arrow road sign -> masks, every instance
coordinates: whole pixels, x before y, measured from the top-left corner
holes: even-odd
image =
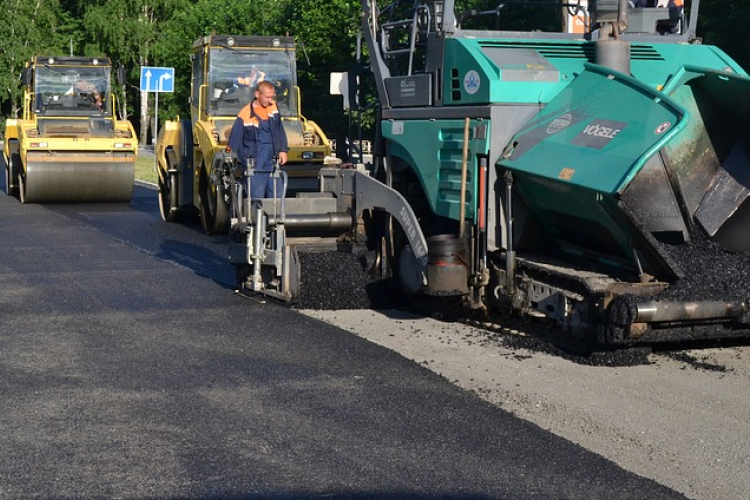
[[[140,87],[141,91],[152,92],[174,92],[174,68],[162,67],[141,67],[140,80]]]

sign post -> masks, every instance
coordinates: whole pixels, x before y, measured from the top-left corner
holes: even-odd
[[[140,90],[147,92],[155,92],[155,104],[154,127],[152,137],[152,141],[155,149],[158,133],[158,101],[159,93],[166,92],[170,93],[174,91],[174,68],[164,67],[141,67],[140,80]],[[156,170],[156,153],[154,150],[154,170]]]

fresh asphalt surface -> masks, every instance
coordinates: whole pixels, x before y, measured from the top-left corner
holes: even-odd
[[[205,236],[196,225],[165,224],[159,219],[155,191],[138,186],[131,204],[91,205],[25,205],[0,194],[0,499],[74,499],[83,498],[183,499],[471,499],[668,499],[684,497],[484,402],[442,378],[388,350],[277,304],[260,304],[233,294],[233,277],[222,238]]]

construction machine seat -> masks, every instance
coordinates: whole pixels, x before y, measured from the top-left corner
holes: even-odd
[[[684,12],[682,8],[631,8],[628,12],[628,26],[625,33],[650,33],[657,34],[682,33],[684,24]]]
[[[624,33],[659,34],[681,34],[686,24],[684,11],[683,7],[656,7],[657,2],[655,0],[647,7],[629,7],[627,13],[629,23]],[[594,7],[595,22],[600,25],[609,22],[618,21],[618,0],[596,0]]]

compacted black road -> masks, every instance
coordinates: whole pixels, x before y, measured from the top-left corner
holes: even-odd
[[[155,191],[137,186],[132,203],[88,205],[25,205],[0,194],[0,498],[78,499],[83,498],[172,499],[471,499],[668,499],[684,497],[488,404],[442,378],[392,352],[277,304],[260,304],[233,294],[234,279],[222,239],[205,236],[196,225],[165,224],[159,219]]]

